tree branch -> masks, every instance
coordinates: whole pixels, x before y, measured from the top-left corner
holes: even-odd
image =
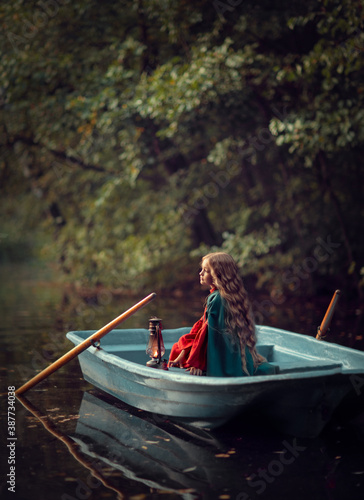
[[[61,151],[53,149],[50,149],[45,145],[39,142],[35,142],[32,138],[20,135],[15,135],[12,140],[7,139],[7,146],[12,147],[17,142],[21,142],[24,144],[31,146],[45,149],[52,154],[57,158],[70,162],[80,167],[85,170],[89,170],[98,172],[103,173],[112,174],[116,176],[117,172],[110,171],[100,166],[87,163],[83,161],[81,157],[76,156],[72,155],[68,155],[65,151]]]

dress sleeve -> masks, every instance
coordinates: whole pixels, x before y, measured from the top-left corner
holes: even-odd
[[[230,334],[226,331],[225,320],[225,310],[223,300],[217,290],[209,296],[207,303],[208,336],[207,351],[207,375],[219,377],[236,376],[242,376],[246,375],[242,368],[240,345],[236,337]]]

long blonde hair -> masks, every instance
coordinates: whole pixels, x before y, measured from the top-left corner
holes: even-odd
[[[229,254],[222,252],[216,252],[204,256],[201,262],[209,266],[214,285],[220,293],[225,305],[225,321],[227,328],[227,332],[235,337],[236,334],[240,343],[243,372],[248,373],[246,362],[245,349],[246,345],[252,354],[254,368],[266,360],[256,350],[257,337],[256,336],[254,319],[250,302],[241,277],[240,276],[238,267],[235,261]]]

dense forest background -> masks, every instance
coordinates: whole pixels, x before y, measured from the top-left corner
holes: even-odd
[[[234,256],[254,288],[269,290],[271,298],[277,304],[288,294],[315,294],[341,288],[356,302],[363,296],[364,245],[363,230],[364,47],[363,4],[361,0],[154,0],[93,1],[89,0],[14,0],[1,2],[0,119],[0,217],[0,259],[5,262],[39,256],[57,264],[69,281],[83,287],[105,286],[111,289],[138,291],[150,286],[171,289],[195,281],[201,255],[221,248]]]

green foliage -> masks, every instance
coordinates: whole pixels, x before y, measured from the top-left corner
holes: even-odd
[[[245,274],[255,276],[257,286],[285,286],[281,279],[283,270],[310,257],[320,236],[341,243],[327,262],[322,262],[316,275],[335,275],[339,281],[358,291],[363,251],[361,232],[363,171],[361,165],[364,123],[362,74],[364,38],[361,4],[354,0],[335,0],[235,2],[145,0],[120,2],[79,0],[73,2],[53,0],[19,1],[3,2],[0,8],[2,56],[0,62],[1,150],[2,217],[12,217],[15,232],[27,227],[46,230],[50,241],[43,253],[57,260],[69,279],[85,286],[101,284],[117,288],[138,289],[153,284],[166,288],[189,278],[203,252],[221,248],[235,255]],[[13,196],[19,197],[19,207],[11,208]],[[25,207],[34,205],[33,217]]]

